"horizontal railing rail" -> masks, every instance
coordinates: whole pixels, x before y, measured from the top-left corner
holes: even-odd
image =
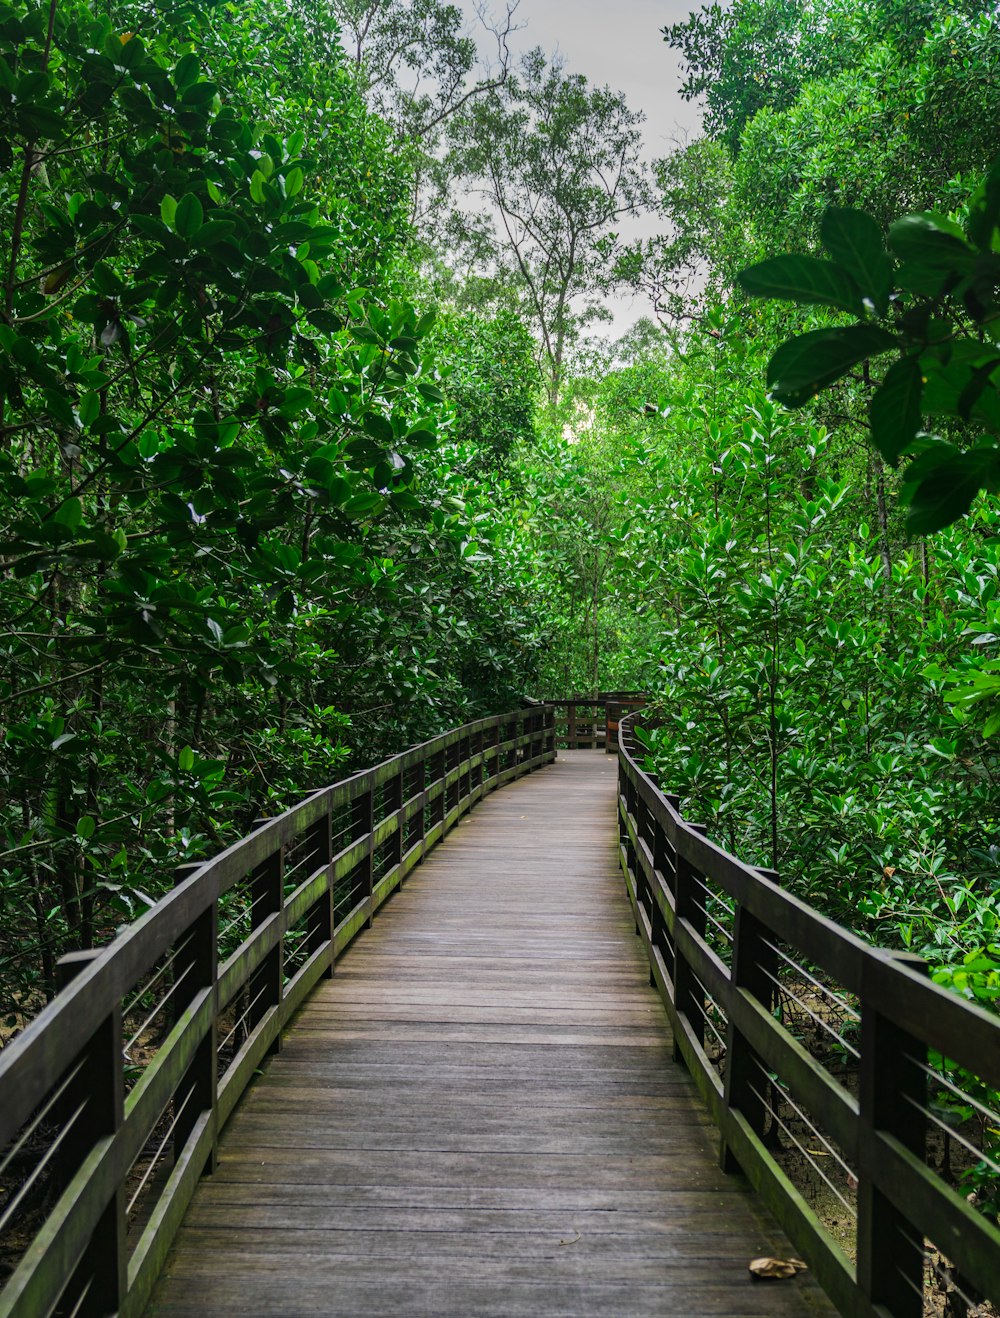
[[[619,720],[624,714],[645,704],[646,696],[633,692],[606,692],[593,697],[576,696],[568,699],[554,699],[543,702],[555,709],[555,736],[557,749],[605,749],[610,753],[616,753]]]
[[[280,1047],[282,1029],[320,979],[332,973],[335,960],[423,856],[488,792],[555,759],[553,709],[537,707],[470,723],[319,792],[276,818],[259,820],[248,836],[209,861],[180,871],[175,889],[112,943],[99,951],[71,955],[60,964],[65,986],[27,1029],[0,1052],[0,1234],[10,1257],[20,1255],[0,1292],[1,1318],[141,1313],[199,1177],[213,1166],[219,1132],[267,1055]]]
[[[652,974],[671,1020],[676,1058],[686,1064],[721,1132],[723,1167],[743,1170],[842,1314],[912,1318],[941,1310],[924,1307],[931,1291],[953,1291],[968,1303],[1000,1302],[1000,1243],[995,1200],[981,1190],[984,1179],[1000,1194],[1000,1168],[972,1135],[1000,1126],[994,1095],[1000,1087],[1000,1018],[930,981],[919,958],[873,948],[780,887],[775,873],[741,863],[680,816],[678,798],[662,791],[642,767],[633,714],[623,720],[619,743],[620,862]],[[954,1150],[965,1167],[949,1171]]]

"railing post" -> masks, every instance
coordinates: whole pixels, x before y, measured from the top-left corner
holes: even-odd
[[[202,1112],[215,1113],[217,1105],[217,1043],[219,1004],[217,1000],[213,1004],[211,1027],[199,1045],[185,1074],[177,1086],[175,1102],[179,1108],[174,1127],[173,1142],[175,1154],[179,1154],[186,1144]],[[175,983],[184,976],[185,991],[176,1005],[177,1010],[203,992],[208,990],[215,999],[218,967],[218,901],[213,901],[192,923],[182,939],[175,969]],[[185,881],[197,866],[185,865],[175,870],[175,887]],[[216,1134],[213,1130],[212,1148],[205,1170],[211,1172],[215,1170],[216,1154]]]
[[[493,722],[490,730],[487,778],[489,782],[490,790],[495,790],[497,779],[501,770],[499,747],[502,739],[502,722],[498,716]]]
[[[385,816],[396,813],[396,826],[389,840],[389,869],[400,865],[403,851],[403,820],[400,813],[403,802],[403,773],[401,771],[386,782],[383,795]]]
[[[426,790],[427,784],[427,758],[422,758],[416,767],[415,773],[413,797],[421,797]],[[424,844],[426,832],[426,808],[422,803],[414,818],[417,823],[417,834],[416,841],[420,843],[421,849],[421,857],[424,853]]]
[[[624,758],[620,757],[618,764],[618,825],[620,845],[625,849],[627,858],[631,858],[631,848],[625,816],[628,808],[629,780]]]
[[[690,1030],[700,1047],[704,1047],[705,1029],[705,1003],[704,994],[692,969],[681,951],[675,935],[674,953],[675,965],[675,1009],[686,1018]],[[677,922],[684,921],[704,939],[706,930],[706,916],[696,899],[697,889],[696,871],[678,849],[676,860],[675,917]],[[685,1062],[676,1034],[673,1043],[673,1057],[675,1061]],[[687,824],[687,828],[697,832],[705,832],[703,827]]]
[[[926,1062],[926,1046],[878,1012],[875,989],[862,982],[861,1004],[861,1050],[859,1084],[859,1115],[862,1126],[862,1144],[871,1147],[874,1132],[888,1134],[923,1161],[926,1155],[926,1126],[927,1078],[920,1064]],[[881,1306],[895,1318],[920,1318],[923,1312],[924,1258],[922,1238],[887,1196],[878,1189],[864,1159],[859,1169],[857,1237],[857,1277],[859,1288],[874,1307]],[[921,957],[906,953],[893,953],[892,959],[926,975],[929,969]]]
[[[307,845],[313,857],[313,873],[323,866],[327,867],[328,892],[312,909],[308,918],[307,953],[310,957],[328,943],[330,951],[329,961],[323,973],[323,978],[330,978],[333,974],[333,954],[332,943],[334,924],[334,886],[329,876],[329,865],[332,858],[332,815],[329,806],[320,817],[307,831]]]
[[[651,822],[651,815],[643,794],[640,789],[636,794],[633,812],[637,842],[636,853],[636,894],[637,904],[651,920],[650,910],[652,901],[649,883],[642,861],[642,843],[646,842],[649,846],[648,826]]]
[[[76,1118],[60,1152],[61,1180],[63,1189],[97,1143],[116,1133],[124,1119],[123,1022],[120,1006],[100,1024],[80,1053],[83,1064],[59,1103],[67,1122]],[[83,1300],[73,1312],[87,1318],[118,1312],[127,1294],[127,1229],[124,1180],[122,1176],[86,1248],[63,1296],[69,1302],[85,1291]],[[99,955],[98,949],[65,954],[56,964],[57,986],[62,990]]]
[[[567,732],[566,736],[567,748],[572,749],[576,749],[577,730],[577,714],[575,702],[568,702],[567,723]]]
[[[459,776],[459,801],[461,814],[466,813],[471,806],[472,786],[472,770],[469,761],[471,754],[471,736],[464,736],[459,739],[458,748],[458,762],[459,766],[465,765]]]
[[[248,1030],[253,1031],[271,1008],[279,1009],[283,994],[284,970],[284,845],[279,845],[274,852],[252,869],[250,885],[252,929],[257,928],[276,915],[279,922],[279,931],[276,945],[267,955],[249,982],[248,989],[251,1004],[248,1013]],[[282,1040],[280,1028],[268,1050],[271,1055],[280,1052]],[[258,818],[251,827],[255,830],[269,821]]]
[[[485,766],[483,758],[485,745],[484,731],[481,729],[472,735],[470,753],[479,757],[479,763],[473,770],[474,795],[476,801],[481,800],[484,794],[485,772]]]
[[[430,805],[431,817],[431,826],[433,827],[443,822],[446,809],[445,793],[442,781],[446,770],[446,753],[442,750],[435,753],[430,757],[431,779],[428,788],[441,784],[442,790]]]
[[[734,988],[746,991],[770,1013],[775,999],[779,957],[767,926],[744,907],[738,904],[734,917],[731,977]],[[763,1140],[767,1120],[766,1069],[755,1051],[730,1019],[727,1029],[725,1081],[725,1106],[740,1111],[753,1133]],[[724,1139],[720,1147],[720,1166],[730,1174],[739,1170],[739,1165]],[[777,884],[779,879],[777,871],[761,868],[758,873]]]
[[[352,838],[355,843],[367,837],[367,848],[355,871],[360,883],[363,896],[368,904],[368,914],[366,924],[369,929],[372,925],[373,917],[372,902],[373,874],[374,788],[370,787],[358,795],[353,802]]]
[[[445,792],[445,822],[447,822],[447,815],[456,808],[461,796],[460,776],[448,786]],[[460,748],[457,738],[445,751],[444,768],[445,775],[451,775],[457,768],[460,762]]]
[[[652,835],[651,848],[654,874],[659,873],[672,892],[674,887],[673,879],[675,867],[675,857],[665,827],[653,815],[652,820]],[[667,926],[659,901],[653,898],[651,893],[650,907],[651,945],[660,954],[672,985],[674,977],[674,959]],[[656,977],[651,963],[650,974],[650,985],[656,986]]]

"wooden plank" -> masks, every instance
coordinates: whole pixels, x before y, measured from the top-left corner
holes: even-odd
[[[786,1315],[830,1311],[806,1276],[775,1289],[754,1284],[745,1267],[752,1256],[789,1250],[788,1243],[741,1182],[718,1168],[714,1135],[689,1077],[671,1062],[664,1018],[617,874],[615,764],[582,750],[486,799],[472,815],[453,805],[454,831],[416,870],[303,1008],[265,1074],[248,1094],[223,1138],[217,1172],[200,1186],[152,1302],[150,1315],[243,1313],[251,1294],[255,1311],[285,1316],[359,1314],[553,1316],[699,1314]]]

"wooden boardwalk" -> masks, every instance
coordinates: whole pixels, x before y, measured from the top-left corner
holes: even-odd
[[[485,800],[416,870],[370,930],[352,946],[288,1032],[282,1053],[248,1094],[222,1141],[218,1171],[200,1186],[150,1307],[152,1315],[421,1316],[428,1318],[625,1318],[629,1315],[783,1315],[833,1312],[810,1281],[754,1282],[746,1271],[749,1258],[790,1248],[742,1182],[717,1170],[717,1139],[686,1073],[672,1063],[663,1010],[649,976],[616,863],[616,761],[598,752],[577,751]]]

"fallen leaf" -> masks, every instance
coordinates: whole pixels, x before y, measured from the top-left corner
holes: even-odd
[[[768,1279],[786,1279],[794,1277],[798,1272],[804,1270],[808,1266],[800,1259],[782,1259],[766,1256],[750,1261],[749,1270],[753,1276]]]

